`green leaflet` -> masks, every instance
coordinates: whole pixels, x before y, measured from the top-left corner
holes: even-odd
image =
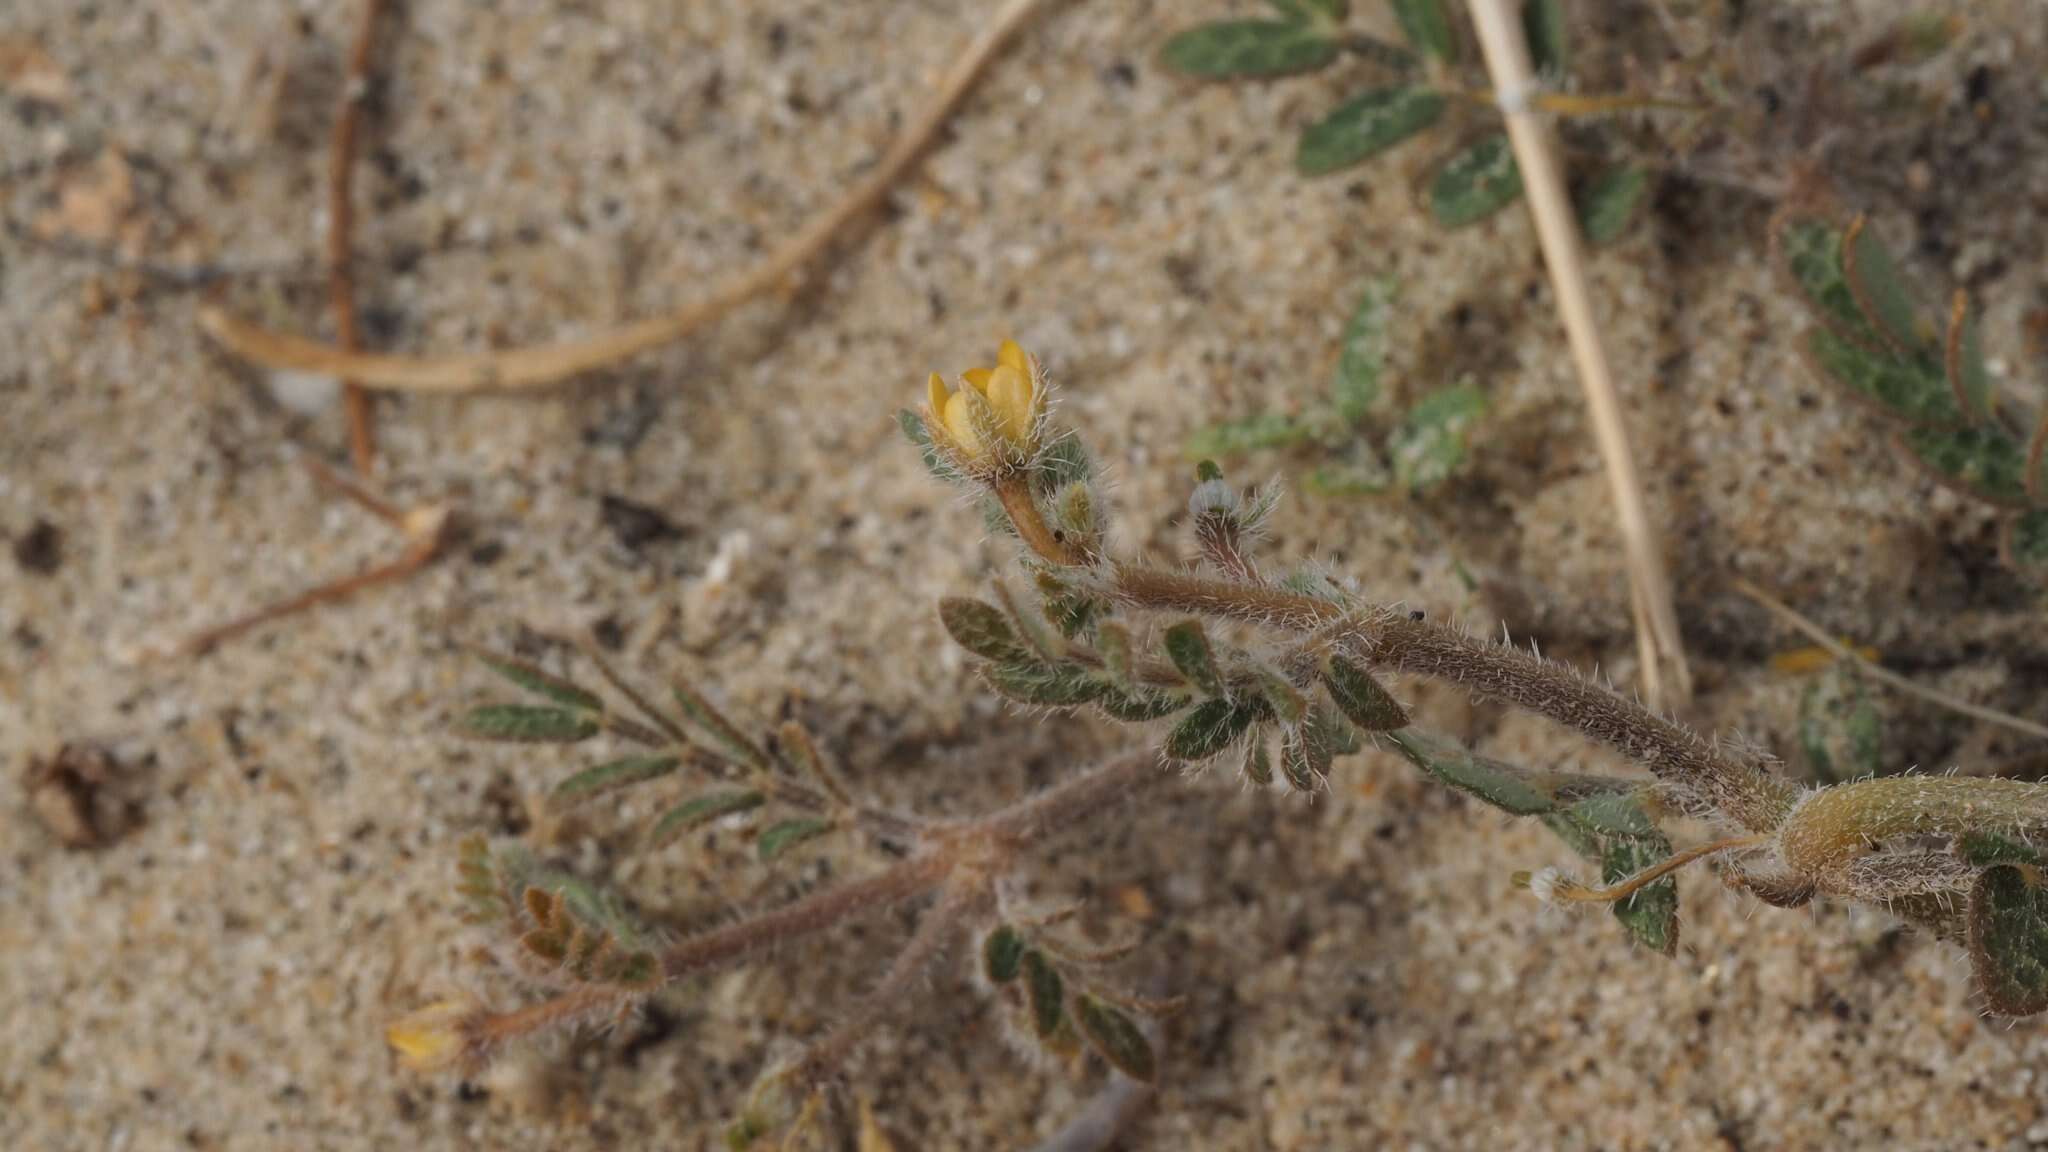
[[[1367,418],[1380,397],[1382,372],[1388,351],[1389,319],[1396,286],[1391,279],[1379,279],[1369,283],[1361,293],[1344,330],[1337,370],[1332,386],[1332,398],[1339,417],[1348,424],[1355,426]]]
[[[1588,243],[1596,246],[1610,243],[1621,236],[1636,217],[1650,187],[1650,177],[1646,169],[1632,164],[1621,164],[1603,171],[1574,191],[1574,205],[1581,229]]]
[[[1583,855],[1601,863],[1603,883],[1614,884],[1670,857],[1672,845],[1644,810],[1642,790],[1592,795],[1541,819]],[[1676,878],[1664,877],[1612,906],[1612,912],[1638,943],[1667,956],[1675,953],[1679,935]]]
[[[1306,414],[1296,415],[1278,411],[1261,413],[1240,421],[1220,423],[1198,429],[1190,436],[1184,451],[1191,457],[1235,457],[1262,450],[1311,442],[1321,437],[1325,431],[1320,422]]]
[[[1400,426],[1389,437],[1388,446],[1397,485],[1411,492],[1425,492],[1446,480],[1465,459],[1468,429],[1485,412],[1486,396],[1475,384],[1464,382],[1429,394],[1410,409]]]
[[[948,597],[940,600],[939,611],[942,623],[955,642],[975,655],[1000,664],[1031,660],[1035,654],[1019,638],[1001,610],[984,602],[968,598]]]
[[[1540,74],[1559,78],[1566,70],[1568,59],[1568,23],[1564,0],[1525,0],[1522,9],[1522,20],[1533,67]]]
[[[1781,223],[1774,236],[1783,267],[1812,307],[1836,334],[1867,346],[1875,345],[1876,334],[1864,317],[1842,271],[1841,233],[1827,223],[1805,218],[1793,218]]]
[[[1813,677],[1802,697],[1798,732],[1800,744],[1816,777],[1829,783],[1878,774],[1882,766],[1883,720],[1860,677],[1836,663]]]
[[[1187,76],[1210,79],[1277,77],[1317,70],[1335,61],[1341,46],[1314,25],[1295,21],[1246,20],[1219,22],[1197,26],[1171,37],[1162,49],[1161,58],[1168,68]]]
[[[494,672],[516,686],[570,708],[589,711],[603,711],[603,702],[597,695],[567,680],[548,673],[530,664],[508,657],[486,652],[478,652],[477,657]]]
[[[983,946],[983,972],[992,984],[1006,984],[1017,978],[1025,945],[1021,937],[1010,925],[997,925],[985,938]]]
[[[1055,665],[1037,661],[1019,661],[1013,663],[987,666],[982,670],[984,679],[1001,695],[1016,702],[1049,707],[1074,707],[1098,700],[1108,687],[1107,683],[1084,670],[1070,665]]]
[[[601,721],[595,715],[558,708],[522,705],[488,705],[472,709],[461,719],[460,726],[465,734],[479,739],[516,743],[574,743],[595,736],[601,729]]]
[[[1842,274],[1860,311],[1876,328],[1894,350],[1903,355],[1914,355],[1927,348],[1930,333],[1923,329],[1919,308],[1902,269],[1875,231],[1860,217],[1844,239]]]
[[[1807,332],[1802,347],[1812,368],[1826,379],[1834,381],[1858,397],[1874,403],[1898,418],[1917,423],[1958,423],[1962,417],[1944,374],[1923,362],[1901,360],[1888,353],[1860,345],[1825,326]]]
[[[1221,697],[1206,701],[1189,712],[1168,736],[1163,749],[1165,755],[1172,759],[1188,762],[1200,762],[1220,754],[1268,713],[1263,698],[1252,698],[1235,702]]]
[[[1409,723],[1406,711],[1367,670],[1344,657],[1333,655],[1324,660],[1321,670],[1323,681],[1333,701],[1352,724],[1367,732],[1382,732],[1403,728]]]
[[[1064,983],[1060,974],[1041,952],[1032,948],[1022,953],[1021,962],[1034,1030],[1040,1039],[1049,1038],[1058,1030],[1064,1018]]]
[[[1522,184],[1508,139],[1503,133],[1481,139],[1449,157],[1438,170],[1429,187],[1429,202],[1432,213],[1442,226],[1454,229],[1475,223],[1491,215],[1521,196]]]
[[[641,755],[621,758],[578,772],[556,786],[551,795],[558,802],[578,801],[635,784],[660,778],[674,772],[681,765],[678,757],[663,755]]]
[[[1940,478],[1962,490],[1990,502],[2024,509],[2029,502],[2025,487],[2025,446],[1996,426],[1986,425],[1977,428],[1924,426],[1906,429],[1900,437],[1915,458]]]
[[[2013,518],[2003,527],[2002,552],[2008,564],[2023,571],[2048,565],[2048,510],[2035,510]]]
[[[1434,124],[1441,117],[1448,100],[1436,91],[1420,86],[1400,86],[1369,91],[1340,105],[1321,120],[1304,129],[1297,144],[1296,169],[1305,176],[1323,175],[1345,169],[1404,141]]]
[[[828,820],[805,817],[785,820],[764,829],[757,842],[757,855],[763,861],[775,860],[792,848],[823,835],[834,827]]]
[[[1156,1062],[1151,1045],[1137,1025],[1124,1012],[1083,993],[1075,998],[1075,1019],[1091,1046],[1113,1067],[1132,1079],[1149,1083],[1156,1078]]]
[[[1450,62],[1457,57],[1457,42],[1449,17],[1440,0],[1389,0],[1404,35],[1411,45],[1437,61]]]
[[[721,817],[758,808],[766,802],[765,794],[758,791],[721,791],[696,797],[672,808],[661,817],[652,828],[650,838],[654,843],[661,844],[684,832],[694,829]]]
[[[1970,898],[1967,933],[1974,975],[1992,1011],[2009,1016],[2027,1016],[2048,1009],[2048,891],[2039,886],[2038,875],[2019,865],[2001,864],[1986,868],[1978,877]]]
[[[1165,632],[1164,645],[1170,659],[1184,679],[1206,697],[1222,697],[1226,695],[1226,686],[1203,626],[1199,620],[1188,619],[1170,626]]]

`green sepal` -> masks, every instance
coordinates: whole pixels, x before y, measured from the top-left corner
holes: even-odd
[[[897,410],[898,426],[912,445],[919,450],[923,464],[934,477],[950,481],[958,478],[957,472],[943,457],[933,442],[924,418],[921,414],[908,408]]]

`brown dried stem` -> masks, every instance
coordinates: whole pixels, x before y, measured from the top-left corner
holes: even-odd
[[[350,354],[359,348],[352,259],[353,208],[352,181],[362,107],[367,100],[371,57],[384,0],[363,0],[360,17],[350,54],[345,83],[332,134],[329,165],[327,254],[330,303],[335,318],[337,347]],[[368,476],[375,464],[374,414],[369,394],[358,383],[344,378],[343,385],[351,455],[355,470]]]
[[[366,488],[338,474],[314,458],[306,457],[303,462],[316,479],[400,530],[406,545],[396,559],[316,587],[193,635],[176,649],[179,654],[200,657],[223,643],[266,624],[409,576],[434,560],[447,543],[452,517],[445,505],[429,505],[403,510]]]
[[[235,356],[271,370],[288,370],[334,376],[376,390],[451,393],[524,391],[546,387],[609,366],[686,337],[749,302],[782,286],[792,275],[818,259],[849,224],[875,207],[927,148],[1001,46],[1032,15],[1040,0],[1010,0],[961,54],[935,97],[864,177],[754,267],[703,297],[662,315],[629,323],[584,339],[490,352],[434,357],[364,354],[265,328],[210,307],[199,311],[200,328]]]
[[[1644,694],[1654,709],[1687,701],[1693,689],[1668,577],[1643,496],[1609,363],[1601,339],[1585,268],[1584,253],[1552,131],[1536,112],[1541,103],[1516,6],[1504,0],[1470,0],[1470,7],[1525,187],[1607,475],[1627,558]]]
[[[1972,703],[1915,682],[1889,670],[1836,639],[1808,618],[1747,579],[1735,576],[1730,582],[1741,593],[1854,669],[1896,689],[1945,709],[2037,738],[2048,739],[2048,727],[2008,713]]]

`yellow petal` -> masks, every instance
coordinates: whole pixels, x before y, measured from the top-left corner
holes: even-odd
[[[962,375],[964,380],[985,396],[988,392],[988,386],[995,369],[987,368],[973,368],[965,371]]]
[[[933,415],[943,414],[949,396],[949,390],[938,372],[931,372],[928,379],[928,402]]]
[[[989,403],[997,418],[998,426],[1005,438],[1022,445],[1027,439],[1032,424],[1032,386],[1026,374],[1006,363],[994,370],[987,391]]]
[[[386,1033],[387,1044],[399,1054],[402,1064],[415,1071],[429,1071],[450,1065],[463,1055],[466,1046],[461,1026],[471,1010],[468,1005],[455,1001],[442,1001],[417,1010],[388,1027]]]
[[[960,450],[968,456],[980,456],[986,451],[976,428],[967,393],[963,390],[952,395],[944,407],[942,417],[947,430]]]
[[[999,365],[1011,367],[1028,377],[1030,373],[1029,358],[1022,348],[1013,340],[1006,339],[1001,344],[998,357]]]

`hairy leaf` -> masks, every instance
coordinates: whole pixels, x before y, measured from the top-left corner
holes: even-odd
[[[1295,21],[1245,20],[1211,23],[1191,28],[1170,38],[1162,50],[1162,61],[1172,70],[1188,76],[1210,79],[1273,77],[1297,74],[1323,68],[1336,60],[1341,46],[1314,25]]]
[[[1560,78],[1567,69],[1569,28],[1564,0],[1525,0],[1522,9],[1522,20],[1533,67],[1538,73]]]
[[[1858,216],[1843,235],[1843,276],[1859,309],[1898,354],[1912,356],[1924,350],[1929,340],[1918,307],[1903,271],[1874,229],[1867,226],[1866,218]]]
[[[680,766],[678,757],[665,755],[642,755],[620,758],[576,773],[556,786],[551,796],[558,802],[577,801],[642,782],[657,779],[672,773]]]
[[[1226,696],[1226,685],[1204,628],[1199,620],[1189,619],[1170,626],[1165,632],[1164,643],[1168,656],[1181,675],[1203,695],[1211,697]]]
[[[1242,769],[1245,779],[1254,786],[1263,788],[1270,786],[1273,778],[1273,768],[1267,739],[1255,737],[1246,742],[1245,757]]]
[[[488,705],[472,709],[461,720],[460,727],[468,735],[479,739],[518,743],[573,743],[594,737],[602,728],[599,718],[588,713],[549,707],[521,705]]]
[[[1021,937],[1010,925],[998,925],[986,936],[983,946],[983,968],[987,979],[994,984],[1006,984],[1017,978],[1025,945]]]
[[[1379,279],[1369,283],[1361,293],[1344,330],[1337,370],[1332,389],[1334,405],[1341,419],[1354,426],[1366,420],[1380,397],[1382,373],[1388,350],[1389,317],[1395,292],[1392,279]]]
[[[1197,429],[1189,438],[1184,452],[1191,457],[1232,457],[1272,448],[1288,447],[1313,441],[1323,436],[1324,428],[1321,422],[1306,414],[1298,415],[1281,412],[1260,413],[1241,421],[1214,424]]]
[[[478,652],[477,656],[486,666],[514,685],[562,705],[581,710],[603,711],[603,702],[596,694],[568,680],[551,674],[523,661],[488,652]]]
[[[1883,719],[1860,677],[1836,664],[1813,678],[1802,697],[1798,738],[1815,776],[1824,781],[1835,782],[1877,774],[1882,767]]]
[[[1452,475],[1464,460],[1469,429],[1486,410],[1486,396],[1476,385],[1466,382],[1428,394],[1410,410],[1400,426],[1390,435],[1388,443],[1397,485],[1411,492],[1421,493],[1432,489]]]
[[[1151,1045],[1137,1025],[1122,1011],[1083,993],[1075,998],[1075,1020],[1091,1045],[1110,1065],[1132,1079],[1149,1083],[1156,1078],[1156,1063]]]
[[[757,843],[757,854],[762,861],[775,860],[792,848],[823,835],[834,827],[828,820],[809,817],[800,817],[782,821],[763,830]]]
[[[716,749],[731,757],[736,762],[765,771],[772,767],[771,760],[764,749],[750,739],[705,696],[679,676],[671,679],[671,694],[688,718],[712,738]]]
[[[1586,797],[1543,817],[1545,823],[1583,855],[1600,862],[1604,882],[1611,884],[1624,880],[1672,855],[1668,838],[1657,828],[1644,807],[1645,792],[1638,790],[1600,793]],[[1666,956],[1674,953],[1678,942],[1677,893],[1675,877],[1664,877],[1612,906],[1612,913],[1639,943]]]
[[[1030,948],[1021,955],[1021,968],[1024,976],[1034,1031],[1042,1039],[1050,1037],[1058,1030],[1064,1017],[1064,984],[1060,973],[1040,951]]]
[[[1987,424],[1976,428],[1927,426],[1906,429],[1900,437],[1915,459],[1952,486],[1990,502],[2023,509],[2030,504],[2024,481],[2026,463],[2025,446],[1996,426]]]
[[[1429,734],[1409,729],[1389,733],[1384,737],[1413,764],[1441,782],[1514,815],[1542,815],[1556,810],[1560,799],[1542,774],[1485,758],[1451,742]]]
[[[1389,0],[1404,35],[1411,45],[1437,60],[1448,62],[1456,59],[1457,43],[1449,16],[1440,0]]]
[[[2020,865],[2000,864],[1983,870],[1972,889],[1968,918],[1968,941],[1974,974],[1992,1012],[2012,1016],[2028,1016],[2048,1009],[2048,892],[2041,887],[2038,871]]]
[[[2037,570],[2048,565],[2048,510],[2034,510],[2009,520],[2002,529],[2001,554],[2009,565],[2022,571]]]
[[[1235,702],[1220,697],[1206,701],[1192,710],[1169,734],[1163,749],[1168,758],[1188,762],[1200,762],[1219,755],[1267,713],[1263,698],[1253,698]]]
[[[1442,226],[1453,229],[1476,223],[1518,199],[1522,192],[1522,183],[1507,136],[1501,133],[1483,138],[1447,158],[1430,183],[1429,201],[1432,214]]]
[[[1323,660],[1321,675],[1333,701],[1351,723],[1368,732],[1383,732],[1405,727],[1409,721],[1406,711],[1365,668],[1342,656],[1333,655]]]
[[[1956,405],[1972,421],[1986,419],[1991,413],[1994,387],[1984,355],[1979,327],[1970,309],[1967,294],[1959,289],[1953,296],[1944,349],[1944,372]]]
[[[1140,686],[1126,690],[1112,685],[1104,685],[1094,702],[1104,713],[1115,719],[1127,722],[1144,722],[1169,716],[1188,706],[1191,698],[1182,693]]]
[[[1582,231],[1588,243],[1596,246],[1610,243],[1621,236],[1636,217],[1650,187],[1649,172],[1634,164],[1622,164],[1605,170],[1575,190],[1574,205]]]
[[[1298,792],[1313,793],[1325,787],[1332,761],[1332,752],[1325,729],[1305,725],[1284,732],[1281,748],[1281,773],[1291,788]]]
[[[696,797],[670,809],[653,826],[650,837],[655,843],[665,843],[674,836],[701,826],[721,817],[758,808],[766,802],[766,795],[758,791],[719,791]]]
[[[1895,416],[1916,423],[1956,423],[1962,419],[1944,374],[1923,363],[1901,360],[1885,352],[1864,347],[1824,326],[1807,332],[1802,347],[1812,370]]]
[[[979,600],[948,596],[940,601],[939,609],[941,621],[949,634],[957,644],[980,657],[1001,664],[1032,660],[1035,654],[1019,638],[1000,609]]]
[[[1870,347],[1876,346],[1877,335],[1865,318],[1842,271],[1842,241],[1840,231],[1823,221],[1791,215],[1778,222],[1773,237],[1780,262],[1796,287],[1826,325],[1839,336]]]
[[[910,443],[918,449],[925,467],[934,477],[949,481],[957,478],[955,470],[943,458],[934,444],[922,414],[907,408],[897,410],[898,425]]]
[[[1964,861],[1972,865],[1982,867],[1998,864],[2019,864],[2042,865],[2044,861],[2041,853],[2028,842],[1991,832],[1975,831],[1965,833],[1957,839],[1956,850]]]
[[[1099,699],[1109,685],[1084,669],[1071,665],[1053,665],[1038,661],[1019,661],[1007,664],[986,666],[982,671],[989,685],[1002,696],[1020,703],[1051,707],[1076,707]]]
[[[1343,20],[1349,14],[1349,0],[1269,0],[1270,5],[1290,20],[1303,21],[1319,19],[1332,22]]]
[[[1345,169],[1404,141],[1431,126],[1440,118],[1448,102],[1443,95],[1424,86],[1400,86],[1369,91],[1338,106],[1329,115],[1304,129],[1297,144],[1296,169],[1305,176],[1323,175]]]

